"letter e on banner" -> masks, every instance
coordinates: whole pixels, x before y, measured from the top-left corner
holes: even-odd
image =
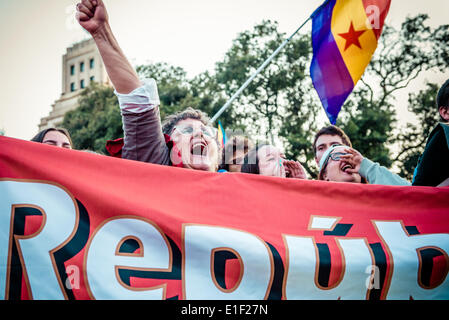
[[[119,275],[119,269],[149,271],[171,271],[172,261],[172,252],[166,236],[150,221],[140,217],[121,216],[107,221],[97,229],[87,246],[88,250],[85,263],[85,269],[89,292],[92,298],[103,300],[119,299],[124,300],[154,300],[165,299],[166,285],[159,286],[155,288],[133,288],[123,283]],[[140,253],[119,253],[120,245],[129,238],[138,241],[140,248]]]

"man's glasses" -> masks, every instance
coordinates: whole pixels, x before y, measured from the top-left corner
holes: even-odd
[[[178,125],[173,128],[176,130],[180,133],[184,135],[190,135],[194,133],[194,129],[192,126],[188,125],[182,126],[184,125]],[[217,134],[217,129],[211,127],[203,126],[202,124],[201,128],[202,134],[212,138],[216,138]]]
[[[341,160],[341,156],[345,155],[349,155],[349,153],[335,152],[337,153],[332,153],[330,154],[328,159],[330,158],[335,161],[337,161]]]
[[[337,152],[333,153],[330,153],[326,159],[322,167],[322,171],[324,172],[328,164],[330,158],[331,159],[334,161],[338,161],[341,160],[341,156],[346,155],[350,154],[349,153]]]

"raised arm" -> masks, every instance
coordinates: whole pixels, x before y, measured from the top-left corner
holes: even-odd
[[[109,77],[114,87],[119,101],[124,131],[124,145],[122,151],[122,158],[157,164],[170,165],[170,152],[165,142],[165,138],[162,132],[159,110],[160,103],[157,90],[157,85],[154,79],[148,79],[142,83],[133,67],[126,58],[112,32],[109,24],[107,11],[102,0],[82,0],[77,6],[77,19],[82,27],[90,33],[95,41],[101,55]]]
[[[127,94],[131,92],[142,85],[136,72],[122,51],[117,41],[112,32],[109,22],[108,13],[102,0],[82,0],[77,6],[76,18],[82,27],[91,34],[98,48],[101,55],[109,77],[116,91],[122,94]]]

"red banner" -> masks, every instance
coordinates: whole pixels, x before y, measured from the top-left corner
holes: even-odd
[[[319,299],[449,299],[449,188],[379,186],[277,178],[235,173],[210,173],[125,160],[4,137],[0,137],[0,299]]]

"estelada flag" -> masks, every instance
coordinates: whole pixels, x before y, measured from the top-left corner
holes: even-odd
[[[449,299],[449,188],[385,186],[291,179],[239,173],[215,173],[151,164],[105,156],[4,137],[0,137],[0,299],[189,299],[223,300],[296,299]]]
[[[382,32],[384,21],[389,10],[391,0],[327,0],[321,7],[316,10],[312,16],[312,34],[313,56],[310,71],[314,86],[319,96],[327,116],[332,124],[336,123],[337,118],[343,104],[363,74],[377,48],[378,40]]]

